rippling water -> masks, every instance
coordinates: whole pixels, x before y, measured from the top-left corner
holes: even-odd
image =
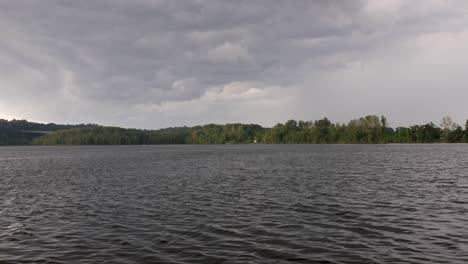
[[[309,145],[153,146],[71,147],[0,147],[0,263],[7,263],[226,263],[468,263],[468,145]]]

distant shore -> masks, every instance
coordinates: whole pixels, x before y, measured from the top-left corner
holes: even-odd
[[[448,116],[443,119],[440,127],[431,122],[427,124],[393,128],[389,126],[385,116],[368,115],[345,123],[333,123],[327,118],[314,121],[302,121],[290,120],[284,123],[280,123],[270,128],[265,127],[255,124],[209,124],[201,126],[168,128],[156,130],[128,129],[117,127],[107,127],[94,124],[64,125],[35,123],[24,120],[9,120],[0,119],[0,145],[140,145],[185,144],[379,144],[402,143],[468,143],[468,119],[464,128],[452,122]]]

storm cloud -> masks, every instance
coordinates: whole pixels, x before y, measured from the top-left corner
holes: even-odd
[[[36,121],[71,123],[91,122],[128,127],[153,128],[210,123],[251,122],[269,125],[289,119],[315,119],[326,116],[338,122],[368,114],[386,114],[394,125],[437,121],[446,114],[461,122],[468,117],[468,74],[468,5],[467,1],[435,0],[406,1],[400,0],[342,0],[292,1],[260,0],[248,1],[208,0],[186,1],[179,0],[91,1],[12,1],[0,0],[0,118],[25,118]]]

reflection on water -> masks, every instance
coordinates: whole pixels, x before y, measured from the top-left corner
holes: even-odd
[[[95,147],[0,147],[0,262],[13,263],[69,263],[79,261],[85,263],[291,263],[468,263],[468,145],[336,145],[264,146],[260,145],[206,146],[129,146]]]

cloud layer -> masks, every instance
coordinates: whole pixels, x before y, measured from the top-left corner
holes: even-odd
[[[208,123],[251,122],[269,125],[291,118],[314,119],[325,116],[341,121],[371,113],[387,115],[396,125],[440,120],[443,115],[450,115],[460,122],[467,118],[468,78],[465,73],[468,65],[468,17],[466,0],[418,0],[414,1],[382,0],[273,1],[269,0],[244,1],[212,0],[182,1],[143,0],[129,1],[43,1],[19,0],[0,2],[0,117],[13,117],[50,122],[94,122],[110,125],[150,128]]]

